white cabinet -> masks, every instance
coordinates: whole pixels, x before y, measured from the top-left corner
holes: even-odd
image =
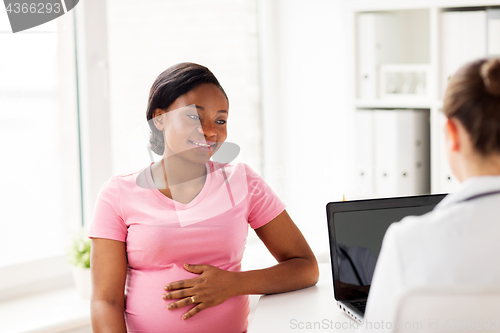
[[[448,165],[445,146],[444,127],[446,120],[442,113],[444,93],[449,79],[459,67],[470,61],[492,55],[500,55],[500,1],[474,0],[407,0],[403,1],[387,0],[372,1],[364,0],[345,0],[345,5],[349,14],[348,21],[353,30],[350,36],[353,40],[351,45],[354,55],[351,65],[356,78],[353,90],[352,110],[356,113],[355,137],[356,143],[354,176],[356,187],[354,196],[358,198],[434,193],[452,193],[458,184]],[[383,167],[392,173],[403,174],[405,169],[415,174],[414,165],[407,164],[416,148],[410,137],[425,137],[423,142],[429,142],[424,158],[418,158],[422,164],[418,186],[410,185],[411,177],[400,179],[381,176],[376,170]],[[426,91],[422,95],[418,89],[413,95],[401,88],[402,94],[398,95],[395,85],[411,85],[407,81],[411,74],[394,75],[390,73],[399,68],[406,73],[415,68],[425,68],[425,78],[419,77]],[[426,113],[428,118],[425,127],[416,117],[402,116],[398,119],[390,116],[394,109],[403,110],[420,110]],[[369,142],[386,142],[380,146],[369,148],[363,146],[359,139],[369,136]],[[384,184],[384,191],[377,190],[377,184]],[[385,131],[375,130],[384,127]],[[366,125],[371,121],[374,126]],[[402,133],[409,135],[401,137]]]

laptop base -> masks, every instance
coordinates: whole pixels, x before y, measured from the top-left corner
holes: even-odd
[[[341,310],[343,310],[351,319],[355,321],[359,324],[363,324],[363,321],[364,313],[362,313],[352,305],[349,303],[353,301],[341,300],[343,301],[337,301],[337,304]]]

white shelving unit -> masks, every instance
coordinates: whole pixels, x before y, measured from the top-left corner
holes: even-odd
[[[430,142],[430,158],[427,167],[430,171],[430,193],[446,193],[454,191],[459,182],[453,178],[448,166],[444,143],[444,128],[445,118],[442,114],[443,98],[447,77],[465,62],[478,58],[488,56],[488,37],[491,44],[491,37],[487,31],[487,21],[492,15],[478,12],[496,10],[500,9],[500,1],[464,0],[345,0],[347,15],[349,47],[353,55],[350,65],[351,72],[357,74],[352,86],[352,110],[403,109],[429,110]],[[417,65],[428,68],[426,80],[425,94],[412,97],[403,96],[386,98],[380,98],[380,65]],[[451,61],[442,60],[452,52],[464,53]],[[460,49],[461,45],[466,43],[470,47]],[[456,29],[448,22],[455,22]],[[463,11],[465,18],[458,17]],[[471,26],[463,28],[464,22]],[[481,47],[483,39],[486,47]],[[368,135],[364,132],[355,135]],[[483,15],[486,20],[482,26]],[[460,39],[469,38],[468,42]]]

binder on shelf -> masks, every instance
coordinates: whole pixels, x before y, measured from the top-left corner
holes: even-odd
[[[429,110],[375,110],[374,115],[374,134],[375,186],[375,196],[381,197],[423,194],[430,192],[430,143]]]
[[[478,10],[476,11],[451,11],[442,13],[441,40],[442,47],[441,52],[442,57],[441,60],[442,71],[441,78],[441,95],[443,98],[449,79],[461,66],[470,61],[485,57],[487,53],[486,32],[486,10]]]
[[[398,42],[397,38],[396,19],[395,15],[388,13],[359,13],[357,17],[357,76],[358,98],[365,99],[373,99],[377,98],[378,90],[378,72],[380,64],[393,62],[397,58]]]
[[[355,143],[355,155],[356,159],[355,172],[355,194],[358,199],[366,198],[370,198],[374,196],[374,164],[373,137],[374,133],[373,129],[374,125],[374,114],[372,110],[357,110],[355,113],[355,121],[358,132]]]
[[[441,74],[441,85],[442,89],[441,96],[444,97],[445,91],[449,81],[454,72],[459,68],[461,60],[460,54],[461,50],[460,43],[460,39],[456,36],[460,28],[460,12],[445,12],[442,14],[441,39]]]
[[[487,54],[490,56],[500,56],[500,9],[489,9],[486,11],[487,15]]]
[[[397,179],[396,175],[397,165],[397,156],[398,142],[397,144],[398,111],[394,110],[374,110],[374,127],[375,131],[374,140],[375,172],[375,197],[384,197],[397,196]]]
[[[461,41],[462,55],[462,64],[486,56],[486,13],[483,9],[479,11],[467,11],[461,12],[461,28],[460,35],[462,39]]]
[[[413,173],[414,177],[410,178],[411,182],[408,186],[411,186],[411,193],[422,194],[430,193],[431,189],[430,174],[430,110],[413,110],[410,115],[411,121],[410,126],[407,133],[403,127],[402,132],[402,136],[404,132],[411,139],[408,144],[409,159],[402,159],[400,167],[400,173],[404,180],[405,179],[404,172],[408,170]]]
[[[437,148],[438,150],[438,172],[436,176],[439,178],[438,184],[439,188],[434,192],[439,193],[453,193],[457,188],[459,184],[458,180],[455,177],[452,172],[448,162],[446,150],[445,125],[447,120],[446,116],[440,112],[438,120],[438,124],[439,132]]]
[[[358,94],[359,98],[368,99],[376,98],[377,88],[377,59],[376,44],[377,44],[375,31],[377,16],[373,13],[363,13],[358,15],[358,23],[357,49],[358,61]]]

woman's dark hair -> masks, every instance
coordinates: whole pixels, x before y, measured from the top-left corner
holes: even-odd
[[[500,59],[496,58],[490,59],[482,59],[467,64],[460,68],[452,78],[446,91],[444,102],[443,112],[446,117],[458,119],[469,134],[474,148],[479,153],[484,156],[494,153],[500,153]]]
[[[147,112],[146,116],[151,130],[149,141],[151,150],[161,156],[164,152],[164,138],[161,131],[157,129],[152,120],[156,109],[166,110],[176,99],[182,95],[187,93],[198,86],[205,83],[210,83],[216,85],[224,94],[227,100],[227,96],[214,74],[206,67],[193,63],[180,63],[170,67],[163,72],[157,77],[150,90],[148,102]]]

